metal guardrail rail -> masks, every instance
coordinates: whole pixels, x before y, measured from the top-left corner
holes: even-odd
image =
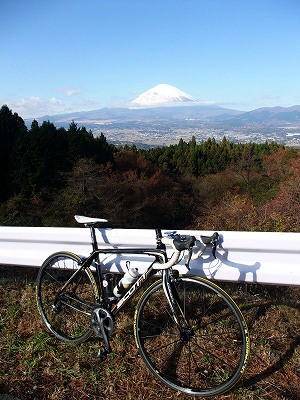
[[[225,231],[220,233],[220,244],[217,250],[217,259],[213,258],[209,250],[199,259],[191,262],[191,272],[197,275],[216,280],[225,281],[283,285],[300,285],[300,233],[247,232]],[[0,264],[7,265],[30,266],[39,267],[50,254],[57,251],[67,250],[83,256],[88,255],[91,250],[89,229],[83,228],[53,228],[31,227],[0,227]],[[97,239],[100,247],[106,248],[151,247],[155,248],[155,230],[123,229],[97,229]],[[106,256],[101,259],[107,269],[121,272],[125,271],[125,265],[128,260],[142,272],[149,264],[149,256],[136,256],[130,255]],[[177,233],[210,235],[214,232],[202,231],[190,231],[184,230]],[[178,266],[181,273],[188,273],[183,262]]]

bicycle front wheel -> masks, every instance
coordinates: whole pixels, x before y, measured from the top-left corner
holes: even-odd
[[[92,332],[90,323],[91,317],[91,311],[96,298],[98,289],[93,275],[89,267],[83,270],[70,280],[73,274],[79,269],[81,259],[77,255],[66,252],[60,252],[52,255],[44,262],[38,273],[36,291],[38,308],[43,321],[49,330],[59,339],[69,342],[79,343],[84,341],[91,336]],[[69,284],[63,289],[64,286],[70,279]]]
[[[180,278],[174,283],[179,296],[181,306],[187,325],[184,332],[180,331],[174,319],[162,286],[162,282],[156,282],[143,294],[137,306],[135,317],[135,338],[140,354],[147,366],[154,375],[166,385],[173,389],[192,396],[207,397],[220,395],[234,386],[242,376],[248,358],[250,345],[247,325],[241,312],[230,296],[215,284],[200,277],[186,277]]]

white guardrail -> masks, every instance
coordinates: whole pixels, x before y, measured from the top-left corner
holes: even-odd
[[[209,248],[200,259],[191,261],[191,273],[211,279],[223,281],[241,282],[282,285],[300,285],[300,233],[285,233],[220,231],[220,243],[216,253],[217,259],[213,258]],[[30,266],[39,267],[52,252],[67,250],[86,257],[91,251],[89,228],[53,228],[31,227],[0,227],[0,264],[7,265]],[[140,247],[155,248],[155,230],[123,229],[97,229],[97,239],[100,248],[142,248]],[[105,255],[101,259],[106,269],[121,272],[125,271],[126,261],[130,261],[131,265],[139,268],[140,272],[144,271],[151,261],[150,256],[137,256],[131,255],[109,256]],[[214,232],[202,231],[186,231],[176,231],[183,234],[210,235]],[[183,260],[179,265],[180,273],[187,273]]]

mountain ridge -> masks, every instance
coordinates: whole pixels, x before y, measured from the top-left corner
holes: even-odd
[[[51,115],[46,115],[42,117],[26,119],[28,122],[34,119],[40,122],[47,120],[54,123],[65,124],[72,122],[81,123],[100,124],[106,122],[143,121],[158,121],[162,120],[166,122],[170,119],[173,120],[195,120],[211,122],[224,121],[243,124],[247,123],[260,124],[264,123],[293,122],[300,122],[300,105],[285,107],[278,106],[274,107],[263,107],[246,112],[237,110],[224,108],[216,105],[201,105],[200,104],[190,106],[184,105],[157,107],[142,108],[112,107],[108,107],[87,111],[81,111],[70,113]]]
[[[295,106],[287,107],[276,106],[274,107],[262,107],[244,113],[240,115],[235,118],[236,121],[258,123],[263,123],[280,121],[287,122],[293,122],[300,121],[300,105],[293,105]]]
[[[96,128],[105,123],[153,122],[162,122],[166,124],[170,121],[178,121],[184,125],[184,121],[216,122],[220,123],[223,121],[236,125],[255,124],[269,124],[281,122],[287,123],[300,122],[300,105],[296,105],[289,107],[283,107],[279,106],[271,107],[262,107],[249,111],[243,111],[226,108],[212,104],[202,104],[192,96],[174,86],[167,84],[159,84],[148,90],[119,107],[108,107],[87,111],[82,111],[52,115],[48,115],[38,118],[25,119],[28,122],[35,119],[39,122],[48,120],[59,125],[65,126],[73,121],[79,124],[85,124],[87,128]]]

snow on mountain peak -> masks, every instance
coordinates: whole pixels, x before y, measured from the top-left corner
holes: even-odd
[[[159,84],[154,87],[143,93],[128,103],[132,106],[141,107],[151,107],[167,105],[172,105],[188,103],[198,103],[193,97],[179,89],[171,85],[167,84]]]

